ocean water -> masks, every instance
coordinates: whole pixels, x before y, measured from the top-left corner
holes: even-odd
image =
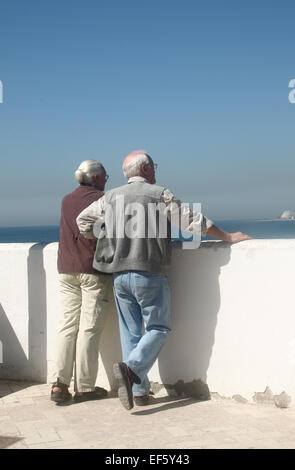
[[[235,232],[240,231],[246,233],[254,238],[261,239],[290,239],[295,238],[295,220],[258,220],[252,219],[246,220],[214,220],[215,225],[224,230],[228,232]],[[210,239],[210,237],[206,237],[206,239]]]
[[[257,239],[288,239],[295,238],[295,220],[257,220],[251,219],[247,220],[214,220],[214,223],[220,228],[228,232],[232,232],[241,231]],[[27,242],[46,243],[57,242],[59,239],[59,226],[33,226],[31,227],[0,227],[0,243],[23,243]],[[213,240],[209,236],[204,239]]]
[[[26,227],[0,227],[0,243],[24,243],[28,242],[47,243],[55,242],[59,240],[59,226],[28,226]]]

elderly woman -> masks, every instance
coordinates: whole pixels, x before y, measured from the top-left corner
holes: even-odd
[[[73,375],[74,362],[75,363],[74,386],[75,392],[74,401],[80,401],[103,398],[107,395],[107,391],[99,387],[95,387],[98,368],[98,359],[99,341],[106,315],[110,282],[110,276],[97,272],[92,265],[97,241],[84,238],[80,233],[76,223],[76,219],[79,213],[90,204],[102,197],[104,189],[108,176],[102,164],[94,160],[84,160],[75,173],[75,178],[80,184],[74,191],[63,198],[61,210],[59,250],[58,251],[58,267],[60,287],[61,317],[58,331],[55,358],[55,366],[51,396],[51,400],[60,403],[72,399],[68,389]]]

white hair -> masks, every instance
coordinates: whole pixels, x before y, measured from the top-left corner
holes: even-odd
[[[82,162],[79,166],[74,175],[76,180],[80,183],[91,183],[91,180],[93,176],[98,174],[102,174],[105,170],[102,164],[96,160],[90,159]]]
[[[143,164],[150,165],[151,163],[150,159],[148,155],[145,151],[135,151],[131,153],[135,155],[125,164],[124,160],[123,166],[123,170],[124,176],[128,179],[134,176],[141,176],[141,165]]]

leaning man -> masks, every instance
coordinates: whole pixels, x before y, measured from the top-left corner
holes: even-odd
[[[93,236],[93,227],[101,226],[93,266],[101,272],[113,273],[113,284],[119,322],[123,361],[115,364],[112,370],[119,383],[118,393],[122,404],[126,409],[130,409],[135,405],[147,405],[149,400],[150,384],[147,376],[171,330],[170,317],[170,293],[165,271],[171,256],[171,220],[176,222],[182,219],[182,205],[169,189],[156,185],[155,173],[156,165],[148,154],[142,151],[134,151],[125,158],[123,165],[123,172],[128,181],[125,185],[107,192],[104,196],[84,210],[77,218],[77,223],[81,233],[87,236]],[[200,234],[210,236],[233,243],[251,238],[240,232],[230,234],[219,229],[202,214],[189,212],[187,230]],[[152,205],[164,207],[165,220],[168,226],[167,236],[159,237],[159,217],[152,217],[150,210]],[[137,211],[137,231],[141,232],[140,236],[132,236],[132,215]],[[143,321],[145,325],[145,335],[142,334]],[[177,213],[175,218],[175,207]]]
[[[58,255],[58,269],[59,275],[61,315],[57,338],[55,357],[55,366],[51,396],[51,400],[60,403],[70,400],[72,396],[68,390],[74,371],[74,379],[75,401],[81,401],[97,399],[105,397],[108,393],[105,389],[95,386],[98,369],[99,339],[105,322],[108,303],[108,291],[111,287],[110,276],[98,272],[92,267],[97,240],[89,240],[80,235],[76,222],[77,215],[86,207],[103,196],[104,189],[108,176],[102,164],[94,160],[84,160],[75,173],[75,178],[80,184],[73,192],[65,196],[62,201],[60,225],[60,237]]]

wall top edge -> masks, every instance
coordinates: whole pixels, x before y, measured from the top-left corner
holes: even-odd
[[[260,249],[265,248],[272,248],[295,249],[295,239],[252,239],[234,244],[230,244],[226,242],[215,240],[203,241],[198,249],[211,249],[216,250],[228,248],[234,249],[236,250],[254,248]],[[53,243],[0,243],[0,251],[4,252],[11,251],[27,251],[33,247],[36,250],[56,251],[58,248],[58,241]],[[173,247],[174,249],[186,251],[182,246],[182,242],[175,242]]]
[[[0,243],[0,251],[23,250],[25,250],[24,251],[29,249],[33,246],[37,244],[33,242],[30,243]]]

